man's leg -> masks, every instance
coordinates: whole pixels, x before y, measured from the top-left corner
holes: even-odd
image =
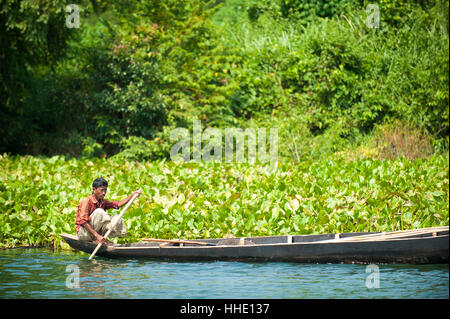
[[[117,222],[116,226],[111,230],[109,237],[113,238],[114,237],[122,237],[126,235],[126,226],[123,219],[121,217],[119,220],[119,215],[116,215],[112,217],[111,221],[106,227],[108,231],[112,225],[112,224]]]
[[[92,241],[93,239],[93,238],[92,234],[88,231],[82,226],[78,231],[77,234],[78,239],[84,241]]]
[[[90,215],[90,219],[89,223],[94,230],[101,235],[104,236],[114,222],[118,219],[118,215],[113,216],[112,219],[102,208],[98,208]],[[117,237],[122,237],[126,235],[126,227],[124,222],[121,217],[114,228],[110,233],[108,237],[110,238]],[[81,240],[85,240],[92,241],[94,238],[90,232],[83,227],[81,227],[77,234],[78,238]]]
[[[90,221],[88,222],[93,229],[98,233],[103,236],[107,233],[107,226],[111,220],[110,216],[102,209],[98,207],[90,216]],[[87,230],[82,226],[77,233],[77,237],[81,240],[85,240],[90,241],[94,240],[93,235]]]

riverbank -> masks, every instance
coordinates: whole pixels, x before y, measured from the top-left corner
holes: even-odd
[[[8,156],[2,155],[0,162],[0,247],[49,246],[56,248],[69,248],[60,238],[59,233],[75,233],[74,222],[77,205],[82,198],[91,194],[90,186],[94,178],[101,176],[107,179],[110,185],[106,199],[118,200],[128,196],[132,190],[142,187],[144,193],[125,214],[128,235],[115,241],[119,243],[139,241],[142,237],[163,238],[206,238],[308,234],[361,231],[388,231],[449,225],[449,167],[448,156],[433,156],[427,159],[409,160],[405,159],[387,160],[366,159],[350,160],[337,156],[324,160],[295,163],[280,163],[274,172],[263,166],[244,163],[177,163],[169,161],[141,162],[127,162],[110,159],[80,159],[57,157]]]

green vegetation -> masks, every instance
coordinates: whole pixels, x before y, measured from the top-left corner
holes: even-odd
[[[193,119],[201,119],[204,127],[242,127],[253,126],[278,127],[287,118],[293,119],[283,127],[280,149],[287,149],[298,135],[317,146],[292,159],[301,161],[311,153],[330,155],[343,148],[358,145],[380,125],[397,121],[431,136],[433,151],[448,151],[449,121],[449,75],[448,1],[379,0],[380,28],[370,28],[366,25],[368,1],[278,0],[207,2],[201,0],[137,1],[81,1],[81,27],[77,29],[53,28],[64,23],[67,14],[61,9],[67,1],[54,0],[38,10],[34,1],[21,1],[21,10],[15,1],[8,2],[0,13],[2,19],[1,56],[1,109],[0,152],[37,155],[112,156],[124,151],[122,158],[153,160],[167,158],[170,150],[169,132],[176,127],[192,127]],[[136,142],[143,147],[132,149]],[[329,146],[322,141],[334,141]],[[42,19],[33,19],[37,13]]]
[[[62,245],[59,232],[73,232],[76,207],[80,199],[89,194],[92,180],[101,175],[111,183],[109,198],[120,199],[137,187],[143,187],[145,194],[126,214],[129,236],[119,241],[134,241],[142,237],[183,238],[266,235],[404,229],[448,224],[449,75],[448,0],[379,0],[380,28],[369,28],[365,22],[369,17],[366,0],[228,0],[224,1],[184,0],[109,1],[99,0],[80,0],[81,28],[75,29],[64,28],[67,0],[51,0],[43,2],[11,0],[3,3],[0,12],[0,152],[0,243],[2,247],[38,244]],[[279,168],[272,174],[259,164],[175,163],[169,160],[170,132],[177,127],[192,129],[193,120],[202,120],[202,128],[278,128]]]
[[[449,174],[448,157],[434,156],[426,160],[373,160],[369,159],[350,161],[339,155],[324,161],[281,164],[273,174],[264,166],[244,164],[202,163],[177,163],[170,161],[138,162],[125,162],[108,159],[79,160],[60,157],[45,158],[3,156],[0,162],[0,246],[12,246],[50,244],[57,247],[64,246],[59,236],[61,232],[74,233],[75,212],[79,201],[90,193],[90,185],[97,176],[104,176],[111,183],[106,197],[113,200],[125,198],[131,190],[142,186],[144,193],[124,216],[129,234],[118,242],[138,241],[144,237],[167,238],[197,238],[233,236],[253,236],[361,231],[385,231],[449,225]]]

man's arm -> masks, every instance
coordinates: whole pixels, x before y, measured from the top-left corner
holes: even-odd
[[[139,197],[142,192],[142,190],[137,190],[139,191],[134,191],[131,195],[124,199],[118,202],[118,206],[119,208],[127,204],[135,194],[138,194]]]

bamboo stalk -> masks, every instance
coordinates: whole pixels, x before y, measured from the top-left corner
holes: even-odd
[[[211,245],[211,244],[204,242],[193,241],[185,240],[171,239],[173,240],[165,239],[146,238],[141,239],[144,241],[158,242],[165,243],[171,243],[190,244],[207,245]]]
[[[337,239],[327,240],[323,242],[341,242],[358,241],[381,240],[400,238],[417,235],[440,232],[441,231],[448,231],[450,227],[446,226],[441,227],[434,227],[419,229],[399,231],[386,232],[374,234],[356,236]]]
[[[360,241],[369,240],[379,240],[390,239],[407,237],[411,236],[415,236],[432,233],[437,231],[439,230],[425,230],[421,231],[404,231],[383,233],[370,235],[353,237],[345,238],[342,240],[347,241],[355,241],[362,240]],[[443,231],[447,230],[448,232],[448,228],[444,229],[442,229],[438,231]]]
[[[401,237],[418,235],[425,234],[442,231],[447,231],[450,229],[447,227],[433,227],[435,228],[430,228],[415,230],[398,231],[394,232],[389,232],[377,234],[378,236],[385,237]]]
[[[413,236],[415,236],[423,234],[427,234],[427,232],[423,232],[425,233],[421,233],[397,234],[389,235],[381,234],[380,236],[376,236],[368,238],[354,238],[356,239],[350,238],[345,238],[342,240],[339,241],[343,241],[347,242],[360,241],[375,241],[386,240],[402,238]]]

